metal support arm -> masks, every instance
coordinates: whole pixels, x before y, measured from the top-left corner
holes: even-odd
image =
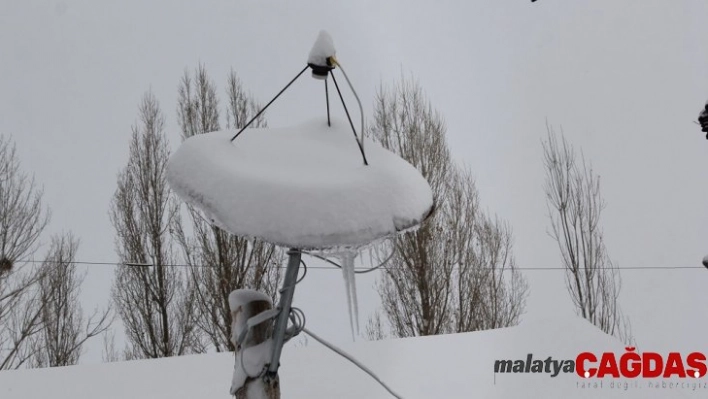
[[[270,363],[264,379],[267,382],[277,380],[277,374],[279,366],[279,362],[285,340],[285,336],[297,279],[302,254],[301,250],[292,248],[288,251],[289,259],[283,283],[283,287],[280,291],[280,300],[277,308],[279,313],[276,320],[273,335],[273,350]]]

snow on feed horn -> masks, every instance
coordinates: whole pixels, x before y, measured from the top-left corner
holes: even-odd
[[[325,80],[334,67],[333,58],[336,52],[334,46],[332,38],[326,30],[321,30],[309,54],[307,63],[312,70],[312,76],[317,79]]]

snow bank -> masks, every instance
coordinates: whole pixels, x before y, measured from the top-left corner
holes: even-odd
[[[636,380],[639,386],[610,386],[606,378],[602,387],[583,387],[581,382],[588,381],[571,372],[552,377],[545,373],[494,373],[494,361],[504,359],[525,359],[529,353],[536,359],[569,359],[583,351],[624,353],[623,344],[574,315],[564,315],[560,318],[549,318],[523,324],[517,327],[488,331],[340,345],[344,349],[373,370],[378,376],[406,399],[457,398],[511,399],[528,398],[558,399],[581,398],[614,399],[641,399],[704,398],[708,396],[708,387],[668,388],[650,388],[646,379],[627,380],[620,379],[622,383]],[[151,360],[34,370],[0,371],[0,399],[193,399],[227,399],[234,358],[233,353],[224,353]],[[346,360],[317,344],[302,348],[284,347],[280,377],[283,399],[335,399],[391,399],[390,395],[374,381]],[[708,377],[688,379],[682,382],[706,384]],[[648,352],[654,348],[641,348]]]
[[[173,154],[168,165],[168,183],[181,198],[202,210],[213,223],[236,235],[257,238],[282,246],[306,249],[356,248],[416,226],[431,213],[433,203],[432,192],[427,182],[415,168],[400,157],[372,142],[365,145],[369,166],[364,166],[358,147],[347,122],[333,119],[331,128],[322,119],[291,128],[248,128],[231,144],[234,131],[221,131],[191,137]]]

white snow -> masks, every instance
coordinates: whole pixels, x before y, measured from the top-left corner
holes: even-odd
[[[231,292],[228,299],[229,301],[229,306],[231,311],[235,311],[239,307],[245,304],[256,301],[266,301],[272,304],[271,298],[266,294],[262,292],[257,291],[248,289],[239,289]]]
[[[328,66],[327,59],[330,57],[334,56],[336,52],[335,49],[332,38],[326,30],[320,31],[316,40],[308,56],[308,64],[312,64],[320,66]]]
[[[272,351],[273,339],[269,339],[258,345],[243,349],[237,352],[236,356],[231,356],[234,361],[234,370],[232,378],[232,383],[229,392],[232,396],[240,388],[245,384],[247,377],[256,377],[261,373],[266,364],[270,362]]]
[[[221,131],[191,137],[172,155],[168,167],[168,181],[177,194],[186,201],[203,210],[213,223],[236,235],[257,238],[283,246],[304,249],[327,249],[356,248],[416,226],[431,212],[433,204],[432,192],[428,184],[418,171],[406,161],[375,143],[367,143],[366,154],[370,166],[365,166],[349,125],[345,121],[333,120],[330,128],[324,120],[316,120],[295,127],[247,129],[231,144],[234,131]]]
[[[242,306],[255,301],[265,301],[272,305],[272,302],[270,297],[264,293],[248,289],[239,289],[231,292],[228,299],[232,318],[231,329],[232,333],[231,340],[234,345],[239,345],[238,338],[247,325],[248,319],[255,315],[249,313],[247,307],[242,307]]]
[[[620,379],[620,383],[636,381],[641,387],[609,387],[610,379],[604,379],[603,388],[582,388],[580,384],[588,381],[572,373],[551,377],[546,374],[494,374],[494,360],[523,359],[530,353],[536,358],[571,359],[583,351],[624,353],[623,344],[576,316],[569,314],[538,320],[527,320],[518,327],[488,331],[372,342],[351,343],[340,346],[372,370],[393,389],[407,399],[457,398],[514,399],[524,398],[563,399],[575,398],[630,399],[706,398],[708,388],[691,384],[706,384],[708,378],[669,381],[689,384],[683,388],[662,388],[649,388],[648,383],[659,379]],[[5,399],[220,399],[229,399],[229,378],[235,361],[232,352],[161,359],[33,370],[0,371],[0,398]],[[391,399],[390,395],[367,375],[346,360],[312,341],[309,347],[285,346],[280,369],[280,380],[283,398],[294,399]],[[641,348],[642,353],[655,348]]]

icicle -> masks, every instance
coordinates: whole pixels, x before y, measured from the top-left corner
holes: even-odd
[[[351,331],[353,340],[354,340],[359,331],[358,300],[357,299],[355,279],[355,270],[354,263],[357,253],[354,251],[348,251],[340,254],[340,258],[342,265],[342,270],[345,283]],[[355,330],[355,324],[356,326],[356,333]]]
[[[353,304],[354,314],[354,318],[356,326],[356,330],[357,336],[359,333],[359,325],[358,304],[357,291],[356,287],[355,268],[354,262],[357,255],[357,252],[351,252],[351,263],[350,267],[351,273],[351,280],[350,278],[352,300]]]

